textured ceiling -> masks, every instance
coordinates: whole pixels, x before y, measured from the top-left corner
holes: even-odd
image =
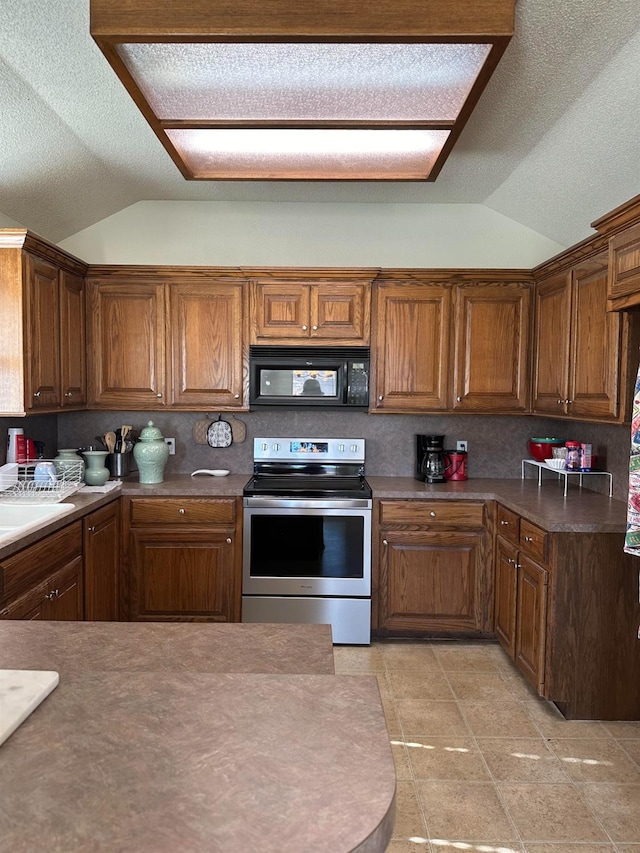
[[[197,183],[184,181],[89,35],[89,0],[2,0],[0,34],[0,213],[56,242],[140,200],[328,201],[386,203],[482,203],[566,246],[589,235],[589,222],[640,192],[640,3],[636,0],[561,0],[518,0],[516,33],[438,179],[432,184],[227,182]]]

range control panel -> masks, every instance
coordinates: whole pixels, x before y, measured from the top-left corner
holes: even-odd
[[[315,461],[323,463],[334,462],[355,462],[364,463],[365,457],[365,440],[361,438],[254,438],[254,462],[265,461]]]

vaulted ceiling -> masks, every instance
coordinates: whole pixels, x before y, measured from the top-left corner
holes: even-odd
[[[640,192],[640,4],[635,0],[562,0],[517,0],[515,35],[435,183],[185,182],[91,38],[89,30],[89,0],[3,0],[0,12],[0,223],[11,220],[57,242],[136,202],[146,200],[357,202],[434,204],[449,203],[481,203],[566,246],[590,235],[589,222]]]

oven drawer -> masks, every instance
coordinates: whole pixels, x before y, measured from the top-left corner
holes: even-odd
[[[147,525],[178,524],[182,525],[201,524],[234,524],[236,517],[236,499],[162,498],[132,498],[131,503],[131,522],[132,526]]]
[[[416,525],[422,527],[436,528],[445,527],[462,527],[466,528],[484,526],[484,504],[470,501],[453,501],[443,500],[392,501],[380,500],[379,519],[381,524]]]

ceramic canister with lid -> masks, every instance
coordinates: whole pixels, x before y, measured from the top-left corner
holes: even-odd
[[[133,453],[139,472],[139,482],[145,484],[154,484],[163,482],[164,476],[164,471],[169,455],[169,447],[165,442],[160,429],[153,425],[153,421],[149,421],[147,426],[141,431],[139,440],[134,444]]]

